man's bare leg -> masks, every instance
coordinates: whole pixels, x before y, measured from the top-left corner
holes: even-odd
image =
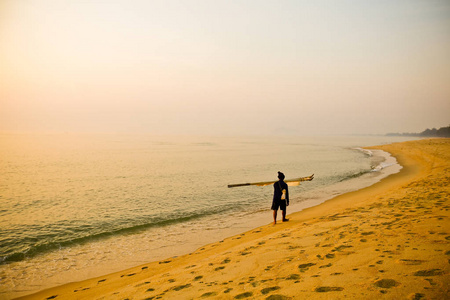
[[[286,219],[286,210],[283,210],[282,213],[282,221],[285,222],[290,220],[288,219]]]
[[[273,224],[275,225],[276,224],[277,214],[277,210],[273,210],[273,217],[274,221]]]

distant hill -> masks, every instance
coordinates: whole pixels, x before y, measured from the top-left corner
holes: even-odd
[[[408,136],[427,137],[450,137],[450,126],[446,127],[443,127],[439,129],[434,128],[432,129],[427,129],[424,131],[420,133],[388,133],[387,136]]]

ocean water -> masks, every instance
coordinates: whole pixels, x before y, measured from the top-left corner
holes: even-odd
[[[101,275],[152,261],[188,253],[203,245],[272,222],[270,208],[273,190],[272,186],[227,188],[227,184],[276,180],[277,171],[285,172],[287,179],[315,174],[315,180],[290,188],[291,205],[288,209],[288,214],[320,203],[337,195],[368,186],[401,168],[389,154],[381,151],[367,151],[359,147],[404,141],[401,137],[208,137],[188,136],[39,134],[1,134],[0,142],[0,299],[7,299],[37,291],[44,288]]]

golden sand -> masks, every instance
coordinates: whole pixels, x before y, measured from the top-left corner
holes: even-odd
[[[450,139],[431,139],[374,147],[390,152],[403,167],[401,172],[393,175],[370,187],[334,198],[318,206],[290,215],[290,222],[264,226],[204,247],[188,255],[147,264],[124,271],[50,289],[25,297],[29,299],[195,299],[199,298],[224,299],[383,299],[450,299],[450,225],[449,221],[450,149]]]

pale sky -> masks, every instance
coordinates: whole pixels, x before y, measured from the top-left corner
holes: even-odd
[[[419,132],[427,128],[448,126],[450,122],[450,0],[375,1],[285,1],[281,0],[229,1],[209,0],[201,1],[141,0],[90,1],[74,0],[0,0],[0,132],[90,132],[180,134],[219,134],[236,135],[290,133],[301,135],[330,134],[383,134],[389,132]]]

